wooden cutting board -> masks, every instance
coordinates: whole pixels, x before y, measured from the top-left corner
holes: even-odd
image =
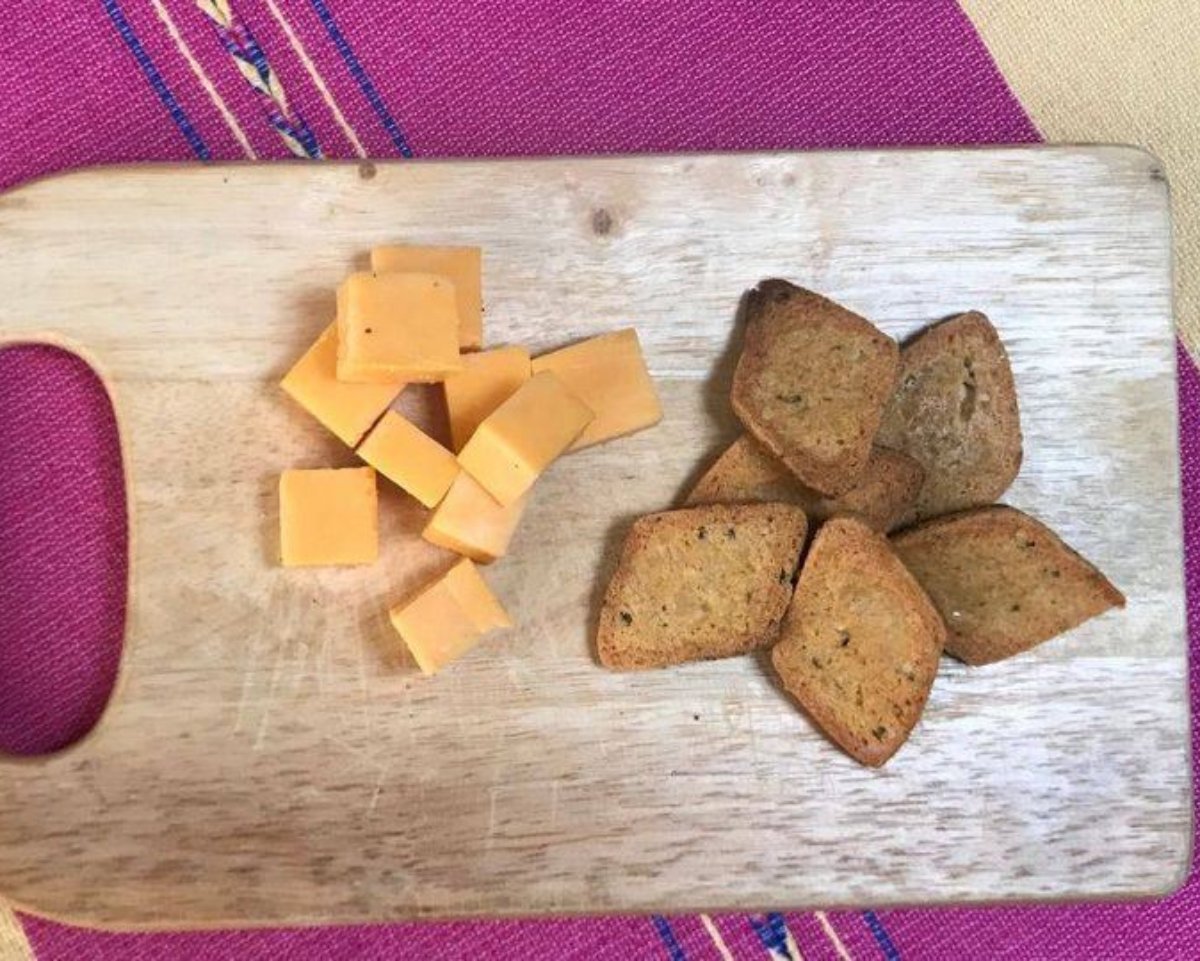
[[[122,428],[133,520],[131,606],[121,683],[91,737],[51,759],[0,761],[0,891],[24,909],[81,922],[136,928],[416,918],[1157,895],[1182,881],[1190,846],[1188,727],[1167,191],[1158,162],[1137,150],[1105,147],[97,170],[33,184],[0,198],[0,334],[21,342],[51,331],[89,357],[110,383]],[[589,640],[597,598],[630,517],[676,503],[686,484],[736,429],[726,401],[734,309],[744,287],[776,274],[831,294],[902,338],[935,317],[972,307],[989,312],[1009,346],[1021,396],[1026,464],[1008,499],[1048,521],[1126,591],[1130,605],[1013,661],[975,670],[947,660],[913,739],[884,771],[863,770],[832,747],[773,685],[760,660],[744,658],[637,675],[612,675],[594,664]],[[389,240],[483,245],[488,340],[546,348],[616,326],[637,325],[666,406],[657,429],[561,460],[539,486],[511,554],[488,574],[520,626],[432,680],[399,653],[384,611],[448,558],[416,538],[425,512],[395,491],[383,497],[384,556],[368,570],[283,570],[277,566],[277,473],[285,467],[349,464],[352,458],[276,389],[281,374],[332,317],[334,285],[375,245]]]

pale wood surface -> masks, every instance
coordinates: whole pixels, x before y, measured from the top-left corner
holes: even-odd
[[[34,961],[34,955],[22,928],[21,922],[14,913],[4,903],[0,902],[0,961]]]
[[[1180,881],[1190,849],[1188,730],[1166,187],[1153,157],[1129,149],[1080,149],[785,155],[94,171],[39,183],[0,198],[0,334],[52,330],[84,348],[111,383],[123,429],[134,521],[133,606],[119,690],[94,736],[50,760],[0,760],[0,892],[28,909],[96,924],[145,927],[482,915],[1153,895]],[[749,658],[631,676],[599,670],[589,649],[593,606],[629,517],[668,505],[735,429],[726,401],[734,310],[742,289],[773,274],[825,291],[900,336],[946,313],[977,307],[992,315],[1013,354],[1027,441],[1026,467],[1008,499],[1050,523],[1128,593],[1129,606],[1012,662],[972,670],[947,661],[916,735],[883,772],[863,770],[826,743]],[[521,629],[489,643],[437,680],[422,679],[394,647],[385,607],[448,559],[416,538],[424,513],[411,499],[386,494],[383,560],[369,570],[283,570],[275,565],[278,470],[351,459],[276,389],[277,378],[332,317],[334,285],[374,244],[396,240],[484,245],[488,338],[544,348],[616,326],[637,325],[666,405],[657,429],[563,459],[539,485],[510,556],[488,573]]]
[[[1151,4],[1120,0],[1058,0],[1048,3],[1002,0],[961,0],[960,5],[972,22],[1004,78],[1043,139],[1050,142],[1116,142],[1143,146],[1159,158],[1170,179],[1175,257],[1175,311],[1178,333],[1194,360],[1200,359],[1200,126],[1195,121],[1195,105],[1200,97],[1200,71],[1193,70],[1194,52],[1200,48],[1200,25],[1194,0],[1156,0]]]

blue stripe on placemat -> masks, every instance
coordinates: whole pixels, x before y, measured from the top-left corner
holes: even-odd
[[[879,917],[873,911],[863,911],[862,915],[863,919],[879,947],[886,961],[901,961],[901,954],[892,941]]]
[[[403,132],[389,110],[374,84],[338,26],[325,0],[309,0],[339,54],[368,102],[382,124],[399,153],[406,158],[412,158],[412,151]]]
[[[122,40],[130,51],[149,84],[197,156],[203,160],[211,160],[211,152],[198,132],[192,124],[187,114],[172,92],[138,37],[120,5],[119,0],[101,0],[103,8]]]
[[[769,913],[761,923],[752,916],[748,918],[751,926],[764,948],[774,956],[779,956],[785,958],[792,958],[788,943],[785,918],[780,913]]]
[[[687,961],[687,957],[674,932],[669,922],[663,915],[653,915],[651,920],[666,950],[671,961]]]

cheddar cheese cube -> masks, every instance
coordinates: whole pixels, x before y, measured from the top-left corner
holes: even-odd
[[[592,409],[596,416],[571,445],[572,451],[652,426],[661,420],[662,408],[643,356],[636,331],[630,328],[602,335],[535,358],[531,361],[533,373],[549,370],[554,372],[568,389]]]
[[[459,471],[444,498],[434,511],[421,535],[428,541],[481,563],[490,563],[505,554],[526,506],[526,498],[522,497],[506,506],[500,504],[465,471]]]
[[[397,272],[437,274],[448,278],[455,287],[459,320],[459,345],[464,350],[479,349],[482,343],[481,249],[476,247],[434,246],[387,246],[374,248],[371,252],[371,270],[377,273]]]
[[[390,610],[389,618],[424,674],[432,675],[473,648],[485,634],[495,629],[511,627],[512,621],[471,561],[463,558],[444,575],[425,587],[414,597]]]
[[[361,272],[349,275],[338,290],[338,348],[337,375],[340,380],[356,383],[412,381],[427,382],[442,380],[446,374],[462,370],[458,346],[458,311],[454,287],[446,277],[424,273],[376,274]]]
[[[552,371],[543,371],[534,375],[482,422],[458,456],[459,462],[502,506],[511,504],[523,495],[551,462],[567,449],[594,417],[592,410],[565,387],[562,381]]]
[[[443,385],[449,419],[452,444],[456,452],[460,451],[483,420],[522,386],[531,376],[530,354],[524,348],[512,346],[462,356],[463,372],[448,375]]]
[[[388,411],[358,448],[358,454],[363,460],[427,507],[433,507],[441,500],[461,470],[452,453],[401,415],[393,411]]]
[[[375,471],[371,467],[340,469],[285,470],[280,477],[280,505],[281,559],[284,566],[348,566],[374,563],[378,555],[378,519]]]
[[[368,384],[346,383],[337,379],[337,324],[332,323],[286,375],[281,382],[282,389],[322,424],[346,444],[354,447],[403,388],[403,382],[397,381]]]

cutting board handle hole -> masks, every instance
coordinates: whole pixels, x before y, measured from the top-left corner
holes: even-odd
[[[0,345],[0,755],[35,755],[53,753],[79,740],[94,727],[109,701],[118,672],[126,617],[128,540],[125,486],[117,423],[111,399],[100,377],[83,358],[65,349],[43,342]]]

